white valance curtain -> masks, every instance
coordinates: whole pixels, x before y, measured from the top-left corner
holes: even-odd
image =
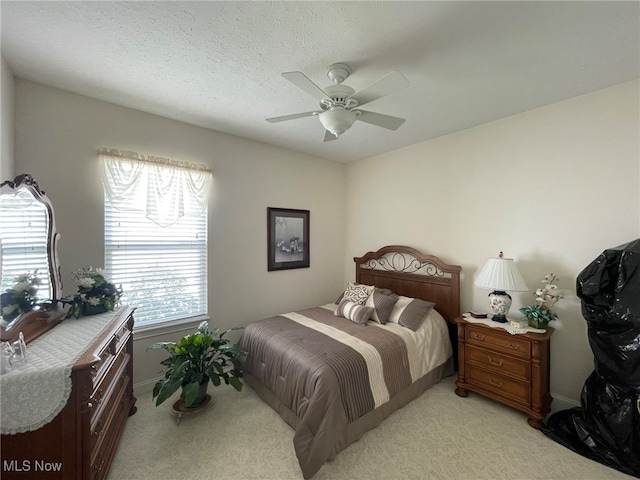
[[[103,182],[106,194],[113,207],[119,210],[131,210],[132,208],[144,210],[147,218],[162,227],[174,224],[183,216],[199,216],[207,206],[212,180],[211,170],[203,165],[187,163],[154,156],[147,156],[133,152],[102,148],[97,151],[103,169]]]

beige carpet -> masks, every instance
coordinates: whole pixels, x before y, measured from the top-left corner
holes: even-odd
[[[454,394],[454,377],[449,377],[391,416],[381,425],[338,454],[334,460],[324,465],[314,480],[474,479],[554,479],[606,480],[634,478],[575,454],[528,426],[525,415],[474,394],[462,399]],[[215,402],[201,414],[184,419],[177,425],[171,410],[171,400],[156,408],[149,393],[138,399],[138,412],[129,418],[108,478],[112,480],[132,480],[180,478],[190,480],[220,479],[267,480],[302,479],[292,444],[293,430],[247,386],[240,394],[228,386],[211,387]]]

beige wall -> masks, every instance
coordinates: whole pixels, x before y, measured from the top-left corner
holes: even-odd
[[[1,140],[0,157],[0,181],[14,178],[14,109],[15,103],[14,76],[4,57],[0,56],[0,136]]]
[[[55,208],[58,230],[61,234],[60,255],[65,295],[72,293],[71,272],[84,265],[103,266],[103,193],[95,150],[102,146],[129,150],[210,165],[214,174],[214,185],[209,211],[209,310],[212,324],[225,328],[241,325],[265,316],[333,301],[343,287],[344,229],[344,165],[193,126],[25,81],[17,80],[16,88],[16,173],[31,173],[50,197]],[[310,209],[311,268],[267,273],[266,255],[267,207]],[[177,339],[186,332],[180,331],[151,339],[144,333],[135,335],[134,382],[139,385],[158,374],[162,351],[146,352],[146,346],[157,340]]]
[[[560,400],[577,401],[584,381],[593,368],[592,356],[586,335],[586,323],[581,316],[579,299],[574,295],[577,274],[606,248],[621,244],[640,237],[640,191],[639,178],[640,140],[639,81],[634,81],[368,159],[349,164],[347,171],[347,259],[387,244],[408,244],[463,267],[462,310],[487,309],[486,298],[488,291],[475,288],[472,282],[486,259],[503,250],[507,256],[515,259],[529,287],[536,287],[545,273],[554,272],[560,277],[559,286],[566,297],[556,306],[560,321],[551,324],[557,329],[552,338],[551,391]],[[514,293],[511,313],[518,317],[518,307],[534,302],[531,293]],[[345,276],[352,279],[354,270],[346,261]]]
[[[332,300],[346,280],[354,278],[352,257],[388,244],[408,244],[463,266],[462,309],[486,309],[486,291],[473,288],[473,279],[486,259],[501,250],[515,258],[530,286],[536,286],[543,275],[552,271],[558,274],[565,299],[556,307],[560,317],[552,342],[552,392],[558,401],[577,402],[584,380],[593,367],[575,288],[575,276],[604,249],[637,238],[640,232],[640,156],[639,81],[635,81],[358,162],[346,166],[200,128],[27,82],[16,80],[15,173],[33,173],[56,206],[65,293],[70,293],[70,272],[83,265],[102,266],[102,194],[94,148],[108,146],[209,164],[214,171],[214,191],[210,206],[210,311],[213,322],[222,326],[242,325],[260,317]],[[312,268],[283,272],[266,272],[266,206],[311,209]],[[145,352],[150,342],[178,337],[184,330],[153,337],[136,334],[136,384],[146,386],[157,372],[161,352]],[[512,312],[533,300],[530,294],[515,293]]]

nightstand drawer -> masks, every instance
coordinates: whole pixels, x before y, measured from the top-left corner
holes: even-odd
[[[494,350],[498,350],[503,353],[509,355],[517,356],[522,358],[529,359],[531,354],[531,343],[525,338],[520,338],[516,335],[511,335],[505,332],[504,333],[492,332],[489,327],[478,327],[470,324],[465,330],[466,336],[466,341],[471,345],[477,345]]]
[[[530,363],[523,360],[519,360],[503,355],[499,352],[478,348],[470,345],[466,350],[466,361],[474,363],[483,368],[494,371],[499,374],[503,374],[514,377],[521,380],[526,381],[530,381]]]
[[[508,396],[518,400],[525,404],[529,402],[529,392],[530,388],[528,383],[515,380],[470,364],[467,369],[468,375],[468,383],[501,396]]]

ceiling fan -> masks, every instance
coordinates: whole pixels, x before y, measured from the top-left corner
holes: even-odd
[[[361,106],[401,89],[408,87],[410,83],[403,74],[396,70],[391,72],[369,86],[357,92],[352,88],[342,83],[351,75],[351,69],[347,64],[337,63],[329,66],[327,76],[334,84],[323,89],[319,87],[300,71],[282,73],[283,77],[316,99],[320,101],[320,110],[269,118],[265,121],[275,123],[317,115],[326,131],[324,138],[325,142],[335,140],[350,128],[356,120],[391,130],[396,130],[404,123],[405,119],[360,109]]]

